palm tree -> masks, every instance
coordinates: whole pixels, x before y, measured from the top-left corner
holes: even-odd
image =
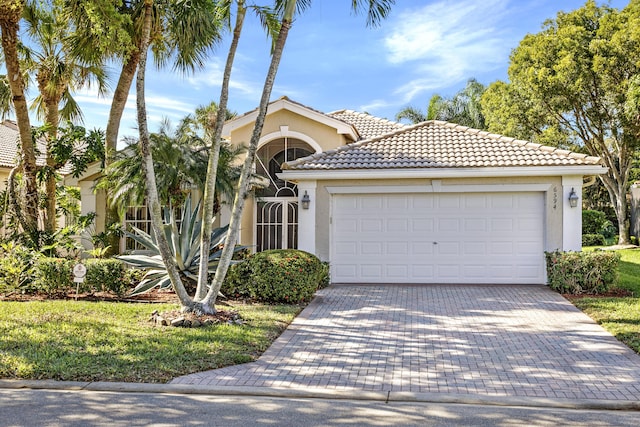
[[[418,123],[428,120],[443,120],[478,129],[486,129],[486,124],[480,103],[480,99],[486,88],[483,84],[479,83],[476,79],[472,78],[467,81],[466,86],[455,94],[452,98],[448,99],[436,94],[431,97],[426,114],[414,107],[408,107],[400,111],[396,116],[397,120],[405,119],[412,123]]]
[[[195,307],[200,311],[207,313],[215,312],[215,301],[232,260],[233,250],[238,238],[239,228],[245,201],[250,190],[250,176],[254,167],[256,151],[263,127],[272,90],[279,65],[296,10],[301,12],[310,5],[310,0],[284,0],[276,2],[276,8],[282,14],[278,36],[272,50],[271,62],[266,77],[256,120],[246,156],[233,205],[229,228],[215,276],[204,299],[199,299]],[[377,25],[389,12],[395,0],[372,0],[364,1],[352,0],[352,8],[356,13],[363,7],[367,7],[367,25]]]
[[[134,0],[124,2],[119,6],[114,6],[113,2],[106,2],[103,8],[88,8],[86,0],[67,0],[65,3],[67,15],[76,25],[78,32],[74,40],[80,48],[78,53],[89,59],[94,55],[117,57],[122,63],[117,84],[115,88],[106,130],[106,145],[108,150],[115,151],[121,118],[143,50],[142,28],[148,1]],[[191,0],[187,2],[161,1],[151,1],[151,26],[148,47],[152,49],[155,65],[159,67],[166,66],[171,62],[176,70],[187,73],[203,67],[210,50],[221,40],[221,6],[216,2],[209,0]],[[105,45],[102,39],[115,36],[118,34],[127,34],[120,46]]]
[[[218,180],[216,175],[222,143],[222,130],[227,109],[229,84],[231,72],[247,9],[244,0],[236,0],[236,18],[232,34],[232,41],[227,56],[216,117],[212,124],[211,137],[212,142],[204,189],[203,206],[203,226],[201,230],[200,247],[209,247],[212,230],[212,221],[214,213],[215,193],[215,184]],[[275,14],[271,9],[257,6],[249,6],[259,16],[262,25],[274,41],[280,26]],[[200,300],[206,297],[206,291],[208,276],[208,265],[203,257],[200,262],[195,299]],[[230,22],[232,1],[224,1],[222,10],[226,21]]]
[[[52,153],[57,136],[60,119],[76,122],[82,121],[82,114],[78,105],[73,98],[72,92],[95,81],[101,94],[106,90],[106,75],[103,64],[83,64],[72,52],[72,46],[68,43],[70,31],[66,20],[62,20],[59,11],[52,9],[46,10],[35,6],[25,7],[23,18],[27,24],[27,31],[30,41],[29,46],[24,46],[24,70],[35,75],[39,93],[31,108],[36,110],[38,118],[44,121],[47,128],[47,137],[45,179],[46,202],[45,231],[52,232],[56,229],[56,168],[60,167],[56,162]]]
[[[33,236],[37,233],[38,223],[38,192],[36,174],[36,162],[34,142],[31,133],[31,127],[25,93],[25,82],[19,61],[18,48],[18,34],[19,24],[25,5],[25,0],[0,0],[0,30],[2,34],[2,45],[9,84],[11,90],[13,107],[15,111],[20,137],[21,157],[20,161],[23,174],[25,193],[24,205],[16,215],[20,224],[27,233]]]
[[[12,106],[11,99],[12,95],[8,80],[6,75],[0,75],[0,120],[4,120],[7,116],[11,110]]]
[[[187,116],[175,131],[171,130],[168,122],[164,122],[158,131],[149,135],[154,169],[162,169],[162,174],[156,176],[160,205],[174,207],[181,206],[192,187],[203,188],[207,165],[209,148],[202,137],[196,134],[194,129],[183,124],[192,120],[192,116]],[[97,188],[108,190],[112,196],[110,200],[111,206],[122,214],[128,206],[139,206],[145,203],[146,179],[142,171],[142,154],[137,140],[129,140],[127,147],[113,156],[113,160],[105,169]],[[243,149],[224,144],[221,148],[216,185],[216,199],[231,200],[240,169],[235,163],[235,159],[242,153]]]

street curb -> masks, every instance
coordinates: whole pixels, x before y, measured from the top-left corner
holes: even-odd
[[[377,401],[387,403],[415,403],[420,402],[431,403],[521,407],[551,408],[585,410],[640,411],[640,401],[617,401],[577,399],[555,399],[531,397],[489,396],[474,394],[429,393],[381,391],[373,391],[345,389],[340,390],[307,388],[303,389],[268,387],[205,386],[181,384],[128,383],[124,382],[83,382],[44,380],[20,380],[0,379],[0,389],[31,389],[136,393],[151,393],[218,396],[255,396],[285,398],[366,401]]]

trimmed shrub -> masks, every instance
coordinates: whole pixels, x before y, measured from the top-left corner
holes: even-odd
[[[548,283],[551,288],[561,293],[574,294],[597,294],[607,292],[617,281],[617,271],[620,255],[614,252],[606,251],[584,252],[557,252],[546,252]]]
[[[74,286],[72,270],[77,261],[61,258],[41,257],[35,264],[35,278],[33,282],[33,288],[37,291],[43,292],[49,295],[53,295],[65,293]]]
[[[0,245],[0,294],[5,294],[17,292],[22,293],[28,293],[31,289],[32,284],[35,274],[35,270],[34,265],[40,254],[28,248],[9,242]]]
[[[583,234],[582,237],[582,246],[603,246],[606,244],[606,240],[604,235],[600,234]]]
[[[130,284],[124,280],[125,267],[123,262],[116,259],[89,259],[84,262],[87,268],[87,273],[82,287],[85,291],[92,292],[111,292],[119,296],[124,295],[129,289]]]
[[[322,270],[323,268],[322,274],[319,285],[318,284],[318,289],[323,289],[329,286],[331,282],[330,281],[330,266],[328,262],[322,262]]]
[[[254,254],[245,261],[235,265],[229,270],[221,291],[226,296],[232,298],[242,297],[255,299],[266,302],[283,303],[294,303],[307,302],[311,300],[315,292],[327,277],[327,269],[317,257],[304,251],[290,249],[288,250],[270,250]]]

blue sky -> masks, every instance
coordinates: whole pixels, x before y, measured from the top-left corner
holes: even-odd
[[[425,110],[429,99],[435,92],[448,97],[464,86],[468,78],[473,77],[486,84],[498,79],[506,79],[510,52],[526,34],[539,32],[544,21],[555,16],[559,10],[569,11],[584,5],[584,0],[464,0],[460,1],[398,0],[389,18],[376,28],[366,28],[364,15],[354,15],[350,9],[350,0],[314,0],[310,9],[296,19],[289,36],[271,99],[284,96],[324,112],[347,108],[391,119],[408,104]],[[218,99],[228,40],[217,48],[204,69],[188,76],[176,74],[169,69],[161,71],[150,68],[147,73],[147,104],[151,131],[156,130],[163,116],[175,123],[197,107]],[[248,15],[232,75],[229,108],[239,113],[250,111],[258,105],[269,60],[269,43],[256,18]],[[110,98],[98,98],[93,91],[83,91],[76,94],[85,115],[85,126],[105,128],[110,102]],[[120,131],[120,136],[135,136],[135,94],[132,88]],[[627,5],[629,1],[611,0],[610,5],[621,8]],[[118,76],[114,68],[112,88]]]

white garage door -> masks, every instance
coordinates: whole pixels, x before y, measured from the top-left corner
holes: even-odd
[[[331,263],[333,283],[453,283],[544,284],[543,226],[544,218],[543,192],[524,193],[466,193],[375,194],[336,194],[332,199]]]

